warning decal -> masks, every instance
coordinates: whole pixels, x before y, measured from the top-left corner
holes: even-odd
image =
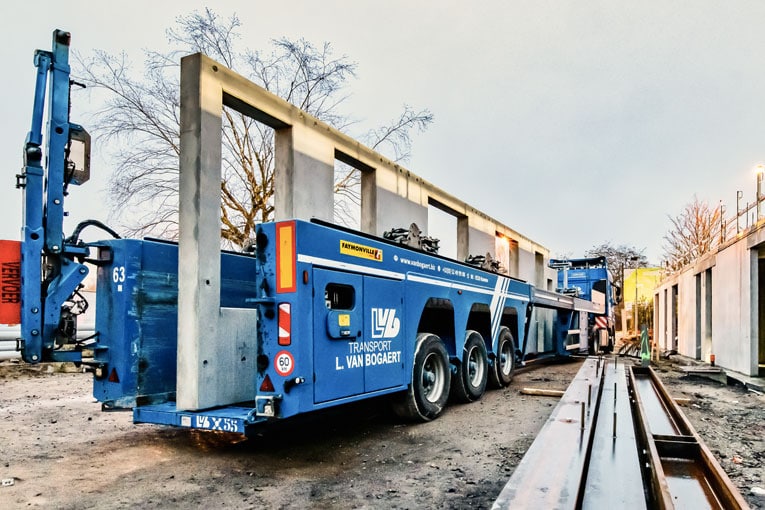
[[[282,351],[278,352],[274,360],[274,367],[278,374],[285,377],[290,375],[294,369],[294,360],[291,354],[287,351]]]
[[[20,323],[21,307],[21,243],[17,241],[2,240],[0,243],[0,324],[9,324],[14,325]]]

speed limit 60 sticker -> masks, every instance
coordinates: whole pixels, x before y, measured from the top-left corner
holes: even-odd
[[[289,376],[293,372],[294,366],[294,360],[291,354],[287,351],[282,351],[278,352],[274,360],[274,365],[275,369],[279,375],[284,376]]]

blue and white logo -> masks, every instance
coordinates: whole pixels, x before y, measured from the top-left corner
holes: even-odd
[[[400,328],[400,320],[396,316],[396,309],[382,308],[371,308],[372,332],[372,338],[394,338],[399,334]]]

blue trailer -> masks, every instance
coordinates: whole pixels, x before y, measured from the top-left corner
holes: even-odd
[[[536,307],[555,309],[555,349],[547,355],[569,356],[566,344],[579,312],[595,309],[590,302],[535,289],[525,282],[325,223],[293,220],[259,225],[255,251],[251,254],[222,253],[222,307],[257,310],[257,327],[241,354],[255,361],[250,376],[254,391],[252,400],[207,410],[186,411],[176,407],[177,244],[146,240],[110,240],[93,245],[108,263],[98,268],[97,341],[94,347],[94,396],[108,407],[133,407],[135,421],[245,432],[249,426],[267,419],[284,418],[353,401],[390,394],[395,412],[408,419],[431,420],[442,413],[448,399],[465,403],[480,399],[487,387],[503,387],[510,383],[516,364],[524,361],[528,327]]]
[[[68,32],[55,31],[53,51],[36,53],[38,76],[32,126],[25,150],[25,168],[17,178],[25,198],[23,242],[5,241],[0,246],[3,267],[17,268],[18,277],[7,285],[11,296],[0,307],[3,317],[17,316],[22,330],[17,344],[25,362],[70,361],[83,365],[94,374],[94,396],[106,409],[132,408],[134,421],[243,433],[262,421],[276,420],[363,399],[387,395],[400,417],[423,421],[438,418],[449,400],[468,403],[480,399],[488,386],[503,387],[510,384],[515,366],[526,361],[528,349],[528,332],[538,310],[552,310],[552,338],[547,356],[567,356],[582,333],[583,316],[604,313],[603,303],[538,289],[526,282],[388,240],[320,221],[289,220],[259,224],[253,250],[245,253],[220,252],[219,307],[215,311],[233,327],[193,341],[207,346],[211,357],[198,360],[201,377],[192,381],[180,370],[197,352],[180,351],[179,332],[189,317],[179,317],[179,280],[185,271],[177,243],[147,239],[122,239],[100,222],[84,221],[68,237],[63,234],[63,202],[67,186],[85,183],[89,174],[87,159],[74,161],[73,143],[90,144],[81,127],[69,121]],[[79,290],[84,276],[96,268],[96,334],[84,339],[77,337],[77,316],[87,307]],[[203,384],[223,393],[223,385],[237,387],[211,405],[182,405],[179,395],[189,387]],[[83,229],[94,227],[107,231],[111,238],[85,244],[79,237]],[[43,147],[42,121],[48,91],[48,143]],[[205,374],[216,365],[221,380]]]

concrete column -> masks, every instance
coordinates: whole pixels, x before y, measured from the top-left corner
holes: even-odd
[[[204,56],[198,54],[181,59],[181,147],[179,189],[179,254],[178,335],[176,401],[179,410],[196,410],[254,399],[253,377],[255,369],[254,342],[251,334],[257,327],[256,311],[249,309],[221,309],[221,256],[220,252],[221,210],[221,157],[223,88],[218,75],[220,68]]]
[[[328,221],[333,221],[334,198],[334,147],[326,137],[299,124],[289,127],[275,130],[275,183],[274,190],[275,220],[295,218],[307,220],[314,217]]]
[[[377,227],[378,223],[377,213],[378,207],[377,195],[376,170],[361,170],[361,216],[360,227],[363,232],[374,235],[382,235],[378,231]]]
[[[177,405],[179,409],[195,410],[217,405],[213,381],[218,360],[214,352],[218,336],[218,321],[220,305],[220,208],[222,87],[203,67],[203,61],[198,54],[181,59],[181,118],[179,196],[179,259]]]

